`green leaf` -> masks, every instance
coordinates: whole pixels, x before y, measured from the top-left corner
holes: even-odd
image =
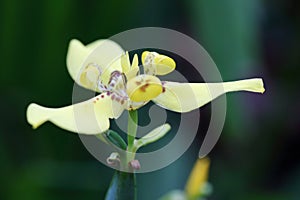
[[[105,132],[105,135],[109,142],[118,147],[124,150],[126,150],[127,146],[127,144],[126,143],[118,133],[112,130],[107,130],[109,131]]]
[[[164,124],[156,128],[150,132],[148,134],[137,140],[135,140],[134,146],[135,151],[139,149],[141,147],[146,145],[150,143],[152,143],[158,140],[164,136],[166,135],[171,128],[172,127],[168,124]]]

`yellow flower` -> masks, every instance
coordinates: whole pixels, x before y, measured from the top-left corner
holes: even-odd
[[[176,65],[174,60],[170,57],[153,52],[143,52],[142,57],[143,68],[139,68],[138,63],[138,56],[134,55],[133,59],[131,64],[128,54],[117,44],[110,40],[99,40],[85,46],[77,40],[72,40],[69,45],[67,57],[67,67],[70,74],[74,81],[81,86],[99,93],[100,94],[89,100],[76,104],[60,108],[47,108],[34,103],[30,104],[27,110],[27,120],[35,129],[45,122],[49,121],[62,128],[70,131],[82,134],[98,134],[109,129],[110,124],[108,119],[118,118],[124,110],[133,110],[141,107],[151,101],[164,108],[172,111],[184,113],[198,108],[208,103],[219,96],[227,92],[239,91],[264,92],[263,82],[260,78],[220,83],[181,83],[165,81],[161,81],[156,75],[164,75],[173,71]],[[107,51],[103,54],[99,55],[95,54],[96,49],[99,45],[103,45]],[[116,59],[111,55],[122,54],[121,58]],[[107,65],[107,60],[111,63]],[[140,72],[143,69],[144,73]]]
[[[202,159],[198,159],[192,170],[192,171],[189,176],[189,178],[186,185],[185,192],[188,199],[194,199],[200,196],[204,193],[204,187],[207,182],[208,178],[209,168],[210,164],[210,160],[208,158],[204,158]]]

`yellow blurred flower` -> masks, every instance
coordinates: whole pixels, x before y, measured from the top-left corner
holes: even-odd
[[[208,158],[204,158],[202,159],[198,159],[191,172],[185,188],[186,195],[188,198],[189,199],[195,199],[202,195],[202,194],[206,192],[204,190],[208,179],[209,171],[210,161]]]

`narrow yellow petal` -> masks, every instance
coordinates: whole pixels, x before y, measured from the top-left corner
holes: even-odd
[[[130,99],[135,102],[149,101],[156,97],[160,94],[162,93],[162,86],[160,81],[157,77],[148,75],[140,75],[134,78],[133,78],[127,82],[127,93]]]
[[[84,102],[65,107],[59,108],[47,108],[33,103],[28,106],[27,111],[27,120],[35,129],[47,121],[51,122],[63,129],[73,132],[83,134],[98,134],[105,131],[109,128],[109,118],[118,118],[124,110],[124,103],[122,104],[118,101],[111,99],[111,93],[109,96],[106,94],[102,94],[98,96]]]
[[[125,74],[125,75],[127,79],[128,80],[129,80],[136,77],[138,75],[139,71],[139,67],[133,67],[126,73]]]
[[[201,195],[201,190],[202,190],[205,183],[207,182],[208,178],[208,177],[210,162],[208,158],[202,158],[204,159],[199,159],[197,160],[195,165],[194,166],[187,182],[185,190],[188,197],[188,199],[193,199],[198,196]]]
[[[131,68],[138,68],[138,63],[139,65],[138,60],[138,56],[136,53],[133,58],[133,59],[132,63]]]
[[[127,73],[129,71],[130,67],[130,60],[128,52],[127,53],[127,50],[125,54],[121,56],[121,64],[123,73]]]
[[[228,82],[220,83],[186,83],[166,82],[163,84],[164,92],[154,99],[153,100],[155,103],[164,108],[177,112],[188,112],[192,110],[196,109],[208,103],[219,96],[223,94],[228,92],[241,91],[247,91],[252,92],[263,93],[265,89],[264,88],[262,79],[258,78],[253,79],[249,79],[237,81]]]
[[[175,61],[171,58],[167,56],[153,52],[146,51],[142,53],[142,62],[144,66],[150,65],[154,65],[152,66],[155,67],[155,75],[165,75],[171,72],[175,69],[176,65]]]
[[[101,81],[108,81],[111,72],[117,70],[122,71],[121,65],[121,61],[119,57],[124,53],[123,49],[116,43],[110,40],[104,39],[106,40],[98,40],[92,43],[85,46],[79,41],[75,39],[70,41],[67,56],[67,67],[70,74],[74,81],[80,85],[88,89],[95,91],[95,87],[97,83],[89,83],[87,86],[85,81],[81,83],[82,74],[87,71],[88,66],[93,65],[97,65],[101,73]],[[101,48],[98,47],[101,46]]]

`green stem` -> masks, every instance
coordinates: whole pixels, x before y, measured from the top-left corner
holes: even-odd
[[[136,135],[138,123],[138,111],[136,110],[131,110],[133,111],[129,111],[128,121],[128,125],[127,138],[128,146],[127,150],[130,152],[132,152],[134,145],[134,140]]]
[[[137,131],[138,121],[138,114],[137,110],[132,110],[134,111],[129,111],[128,122],[127,143],[128,141],[127,151],[123,153],[120,153],[121,166],[121,170],[124,170],[128,172],[119,171],[116,171],[106,195],[105,200],[136,200],[136,180],[135,176],[134,169],[130,169],[129,162],[135,159],[135,155],[134,142]],[[124,145],[120,138],[112,132],[112,133],[106,135],[110,140],[113,143],[122,148]]]
[[[135,200],[136,198],[136,178],[135,173],[130,173],[118,171],[116,171],[111,182],[109,189],[106,195],[105,200]]]

